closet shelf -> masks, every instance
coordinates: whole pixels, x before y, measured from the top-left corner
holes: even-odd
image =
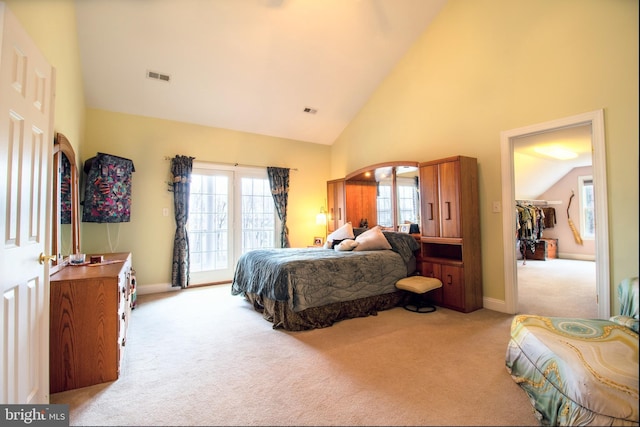
[[[519,199],[516,199],[516,203],[520,203],[527,204],[542,206],[551,205],[558,205],[562,204],[562,201],[558,200],[553,201],[543,200],[520,199]]]

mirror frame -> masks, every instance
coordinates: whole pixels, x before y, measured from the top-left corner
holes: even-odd
[[[56,133],[54,141],[53,158],[53,189],[52,206],[53,210],[52,221],[52,244],[51,253],[57,255],[52,263],[51,274],[56,272],[68,263],[67,259],[60,253],[61,249],[60,223],[61,211],[61,183],[60,176],[61,170],[62,154],[66,156],[70,163],[71,181],[70,185],[71,197],[71,243],[72,241],[71,253],[79,253],[79,189],[78,172],[75,152],[69,140],[62,133]]]
[[[345,186],[352,182],[376,182],[375,171],[376,169],[385,168],[390,168],[392,171],[392,193],[391,197],[392,205],[392,218],[393,226],[390,228],[394,231],[398,231],[398,207],[396,189],[397,184],[396,177],[396,172],[398,167],[414,167],[419,168],[419,162],[413,161],[391,161],[372,165],[356,170],[345,177]]]

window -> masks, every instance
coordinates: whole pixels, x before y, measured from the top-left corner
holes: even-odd
[[[418,223],[419,221],[415,214],[418,212],[418,192],[416,188],[415,180],[408,178],[397,178],[396,188],[398,208],[398,224],[413,223]],[[382,181],[378,183],[377,210],[377,223],[384,226],[393,227],[392,218],[391,181]]]
[[[279,228],[266,170],[249,168],[226,169],[222,166],[194,161],[190,197],[188,229],[191,269],[191,283],[196,284],[220,282],[232,280],[236,262],[241,254],[251,249],[275,247],[276,237]]]
[[[377,197],[376,201],[377,205],[377,224],[386,227],[393,227],[392,218],[391,187],[391,181],[382,181],[377,184]]]
[[[241,230],[242,236],[242,254],[253,249],[274,247],[275,237],[275,207],[268,179],[264,178],[246,177],[241,177],[242,187],[241,197],[242,201],[242,226]]]
[[[420,221],[416,216],[417,212],[419,212],[419,204],[417,184],[415,180],[406,178],[397,178],[398,206],[399,214],[398,218],[399,220],[399,224],[412,223],[416,224]]]
[[[189,217],[187,226],[189,237],[190,261],[191,272],[196,272],[225,269],[229,268],[229,184],[231,176],[227,173],[214,175],[193,173],[190,194]]]
[[[592,176],[578,176],[578,183],[580,194],[579,204],[580,206],[580,223],[581,237],[586,240],[591,240],[595,239],[595,216],[594,193],[593,179]]]

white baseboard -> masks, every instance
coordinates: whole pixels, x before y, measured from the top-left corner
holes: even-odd
[[[558,253],[558,258],[563,259],[575,260],[588,261],[595,261],[596,259],[595,254],[584,254],[562,253]]]
[[[182,289],[179,287],[172,287],[170,283],[160,283],[158,284],[141,285],[137,287],[136,291],[138,295],[150,294],[175,291]]]
[[[514,313],[509,313],[506,309],[506,302],[503,300],[499,300],[492,298],[484,297],[483,300],[483,308],[489,309],[495,311],[503,313],[512,314]]]

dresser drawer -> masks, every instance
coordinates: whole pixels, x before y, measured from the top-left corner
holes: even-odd
[[[50,360],[50,392],[54,393],[105,382],[116,380],[119,376],[123,350],[126,342],[126,333],[131,312],[130,299],[131,257],[129,253],[104,254],[105,262],[99,265],[68,266],[51,276],[50,311],[50,340],[49,344]]]

